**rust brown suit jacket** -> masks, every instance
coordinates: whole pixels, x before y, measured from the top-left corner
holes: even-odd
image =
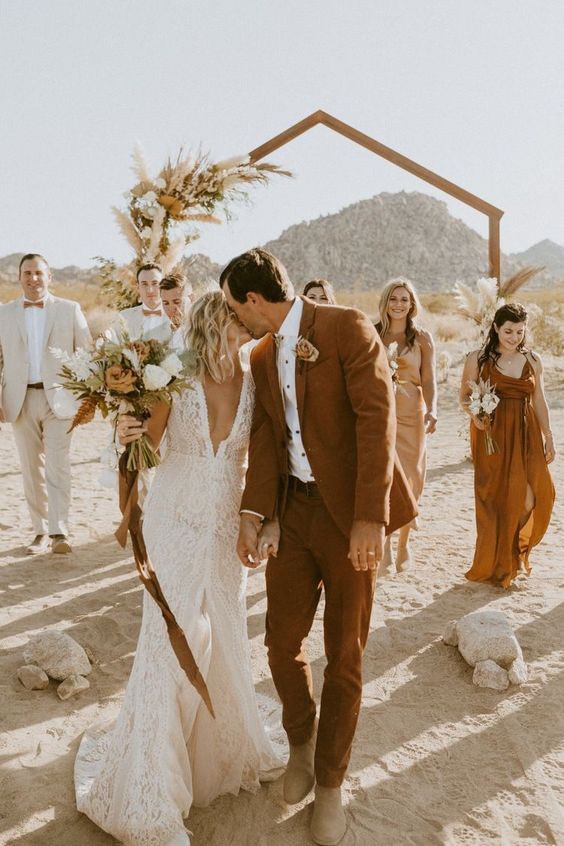
[[[303,444],[324,504],[341,531],[348,537],[354,519],[384,523],[389,533],[411,521],[418,511],[395,453],[396,424],[394,395],[386,353],[372,323],[358,310],[334,306],[318,306],[305,299],[299,335],[308,339],[319,352],[316,362],[296,362],[296,392]],[[259,513],[270,519],[284,512],[288,483],[288,442],[283,400],[279,385],[274,338],[269,333],[251,352],[251,367],[256,389],[254,414],[250,442],[249,464],[241,508]]]

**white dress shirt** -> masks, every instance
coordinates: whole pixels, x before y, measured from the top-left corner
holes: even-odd
[[[314,479],[302,440],[300,422],[298,412],[296,390],[296,355],[295,350],[299,336],[299,329],[303,311],[303,302],[300,298],[296,298],[276,336],[277,348],[277,362],[279,381],[284,404],[288,439],[289,467],[289,473],[303,481],[314,481]]]
[[[143,304],[143,335],[145,335],[158,327],[162,324],[167,322],[168,318],[161,306],[156,309],[147,309],[149,308]],[[151,312],[155,312],[155,314],[145,314],[146,311]]]
[[[186,348],[185,333],[185,328],[186,327],[182,326],[177,329],[173,331],[170,341],[170,345],[175,352],[180,353],[184,352]]]
[[[24,315],[27,337],[27,342],[29,361],[28,384],[38,383],[42,381],[42,376],[41,369],[43,349],[44,333],[46,314],[45,309],[45,305],[50,299],[49,294],[42,300],[44,308],[30,307],[24,309]],[[23,303],[32,301],[22,298]]]

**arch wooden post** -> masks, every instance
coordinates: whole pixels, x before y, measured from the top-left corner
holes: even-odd
[[[469,206],[488,216],[489,222],[488,240],[489,260],[489,274],[500,282],[500,266],[501,262],[500,241],[500,221],[504,212],[486,201],[383,144],[321,110],[318,110],[259,146],[250,152],[251,161],[258,161],[311,129],[318,124],[322,124],[397,166],[405,170]]]

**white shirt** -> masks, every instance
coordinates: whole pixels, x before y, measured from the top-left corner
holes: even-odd
[[[143,313],[143,335],[145,335],[149,332],[155,329],[162,324],[168,322],[168,318],[161,307],[157,307],[157,309],[147,309],[149,308],[143,304],[143,312],[147,311],[154,312],[160,312],[153,315]]]
[[[303,311],[303,300],[296,298],[277,334],[277,364],[280,386],[284,403],[288,440],[289,466],[289,473],[303,481],[314,481],[314,479],[302,440],[300,422],[298,412],[296,390],[296,355],[295,350],[299,336],[299,329]]]
[[[27,337],[27,344],[29,360],[28,384],[34,384],[42,381],[42,374],[41,370],[46,313],[45,308],[46,303],[51,299],[48,294],[42,301],[45,307],[41,308],[33,307],[24,308],[24,315]],[[23,297],[22,302],[32,302]]]
[[[186,348],[185,341],[185,327],[181,326],[173,332],[170,341],[170,345],[175,352],[180,353],[184,352]]]

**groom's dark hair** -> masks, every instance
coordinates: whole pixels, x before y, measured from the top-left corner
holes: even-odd
[[[246,302],[247,294],[251,292],[258,293],[268,302],[285,302],[293,297],[292,287],[286,269],[280,260],[266,250],[259,248],[254,248],[231,260],[221,273],[219,282],[222,288],[227,281],[231,294],[236,301],[242,303]]]

